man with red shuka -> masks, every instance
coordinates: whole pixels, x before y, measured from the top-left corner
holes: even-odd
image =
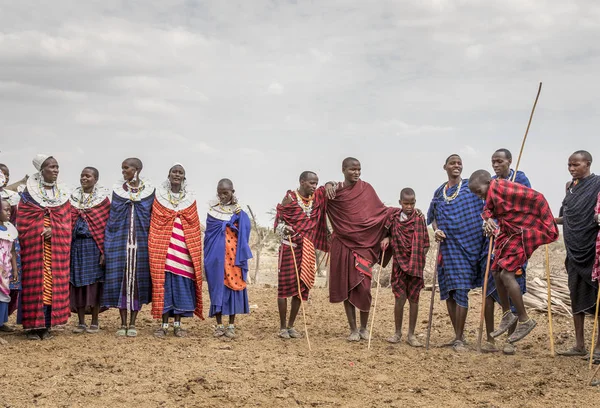
[[[372,267],[381,260],[381,241],[387,234],[386,225],[394,210],[384,205],[370,184],[361,180],[361,164],[357,159],[350,157],[343,160],[342,169],[345,180],[334,185],[328,184],[326,188],[328,197],[327,212],[334,231],[332,236],[330,254],[331,259],[329,289],[331,303],[343,302],[351,333],[347,341],[356,342],[368,339],[367,325],[372,296],[371,291]],[[360,330],[357,329],[356,318],[356,307],[360,312]],[[387,255],[386,262],[391,257]]]
[[[279,252],[278,281],[278,307],[280,319],[280,328],[279,337],[286,339],[301,337],[301,334],[293,328],[301,303],[298,291],[299,286],[304,302],[308,299],[309,290],[314,286],[316,271],[316,250],[328,252],[326,217],[325,211],[327,199],[324,186],[317,189],[319,179],[315,172],[305,171],[299,177],[300,186],[296,189],[288,191],[283,200],[277,207],[277,214],[275,220],[275,231],[281,236],[281,244]],[[289,321],[286,323],[287,303],[287,297],[292,297]],[[298,272],[300,279],[299,285],[295,272]]]
[[[472,192],[486,201],[482,216],[485,222],[484,229],[488,236],[492,234],[496,236],[494,260],[491,269],[500,273],[495,275],[497,289],[502,307],[505,312],[497,330],[491,333],[491,337],[497,337],[504,333],[518,320],[516,329],[508,338],[509,343],[520,341],[534,329],[537,323],[528,315],[523,302],[523,296],[515,274],[539,246],[556,241],[559,235],[557,226],[547,201],[541,193],[520,184],[501,179],[492,179],[490,173],[484,170],[478,170],[472,174],[469,180],[469,187]],[[516,309],[517,315],[513,314],[510,308],[509,297]],[[493,223],[493,218],[497,219],[498,227]]]

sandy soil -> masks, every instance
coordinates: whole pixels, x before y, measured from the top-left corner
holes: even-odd
[[[139,319],[140,335],[134,339],[119,339],[113,335],[118,326],[118,314],[111,310],[101,315],[102,331],[96,335],[76,335],[71,333],[74,317],[64,331],[55,331],[53,339],[41,342],[27,341],[22,334],[4,335],[9,344],[0,347],[2,366],[0,373],[0,405],[7,407],[45,406],[66,407],[139,405],[145,407],[196,406],[412,406],[545,407],[551,404],[556,407],[582,406],[600,398],[600,389],[587,386],[589,375],[586,363],[579,358],[554,358],[549,357],[546,316],[535,314],[539,327],[519,345],[517,356],[484,355],[472,350],[463,354],[436,347],[427,352],[423,349],[414,349],[405,344],[390,345],[384,341],[393,329],[393,295],[390,289],[381,290],[371,350],[367,350],[367,343],[350,344],[345,341],[347,330],[341,304],[329,304],[326,289],[315,289],[307,308],[308,328],[313,349],[309,353],[305,339],[283,341],[277,337],[278,323],[275,288],[251,287],[249,294],[253,308],[250,315],[240,317],[238,323],[239,338],[229,341],[212,338],[213,321],[195,319],[185,322],[190,335],[183,340],[169,336],[162,341],[151,335],[156,326],[145,308]],[[442,303],[436,301],[432,345],[436,346],[451,338],[451,329]],[[556,317],[555,328],[558,349],[570,345],[572,334],[570,319]],[[473,294],[468,326],[468,339],[472,345],[476,342],[478,296]],[[418,333],[425,333],[430,292],[423,292]],[[591,333],[591,322],[586,333]]]

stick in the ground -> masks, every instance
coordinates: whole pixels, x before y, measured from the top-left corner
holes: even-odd
[[[551,282],[550,273],[549,252],[548,245],[545,245],[546,267],[546,277],[548,290],[547,291],[547,304],[548,312],[549,330],[550,348],[551,356],[555,358],[555,353],[553,331],[553,323],[551,305]]]
[[[592,385],[593,383],[593,381],[596,376],[600,370],[600,366],[599,364],[592,376],[590,380],[589,385]]]
[[[489,239],[488,246],[489,244],[487,259],[486,268],[484,276],[483,286],[482,293],[482,303],[480,321],[479,329],[478,334],[477,349],[480,353],[482,342],[483,333],[483,329],[485,314],[486,303],[487,293],[487,288],[488,282],[491,263],[491,256],[494,244],[493,235]]]
[[[590,355],[589,368],[591,371],[594,359],[594,352],[596,345],[596,341],[597,341],[596,337],[598,326],[599,311],[600,305],[600,291],[599,289],[597,298],[595,316],[593,329],[592,336],[592,342],[590,350]]]
[[[482,296],[482,304],[480,320],[480,325],[478,341],[478,350],[481,350],[481,343],[483,330],[483,326],[485,314],[485,305],[487,285],[489,274],[491,255],[493,248],[493,239],[491,236],[489,243],[490,247],[488,251],[488,259],[486,267],[486,272],[484,278],[484,290]],[[538,90],[532,109],[524,136],[522,142],[516,166],[511,181],[515,182],[515,180],[522,156],[532,120],[542,88],[542,83],[540,82]]]
[[[381,261],[377,277],[377,283],[376,292],[373,309],[373,315],[371,321],[371,326],[369,331],[368,348],[369,350],[371,346],[371,341],[376,311],[378,295],[380,286],[380,279],[381,271],[383,268],[383,262],[385,253],[385,249],[382,253],[381,257]]]
[[[430,303],[428,323],[426,341],[426,350],[429,350],[431,331],[432,325],[433,311],[435,298],[436,286],[437,275],[438,263],[439,256],[441,243],[438,243],[435,257],[435,261],[433,273],[433,278],[432,291]]]
[[[308,345],[309,351],[312,351],[307,328],[307,323],[305,311],[304,304],[302,297],[300,281],[300,276],[297,264],[292,241],[291,236],[288,236],[288,240],[290,244],[289,246],[292,254],[295,270],[297,280],[298,292],[298,296],[300,300],[303,317],[305,333],[306,338]]]

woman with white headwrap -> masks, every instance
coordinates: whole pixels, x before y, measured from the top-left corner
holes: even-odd
[[[202,245],[201,230],[196,201],[193,193],[186,188],[185,170],[181,164],[175,163],[169,171],[168,180],[156,189],[156,198],[153,205],[149,238],[150,266],[153,286],[152,297],[152,314],[155,319],[162,319],[162,326],[155,331],[155,336],[161,338],[167,336],[169,325],[169,316],[174,318],[173,332],[176,337],[183,337],[185,333],[181,326],[181,317],[190,317],[194,314],[202,319]]]
[[[71,206],[69,202],[69,193],[63,184],[58,183],[59,167],[58,162],[51,156],[39,154],[34,158],[33,163],[38,172],[29,178],[18,208],[17,223],[21,245],[22,275],[22,322],[24,329],[29,330],[28,338],[33,340],[50,339],[49,327],[66,324],[70,315],[69,302],[69,289],[71,229]]]
[[[138,313],[144,304],[151,303],[151,287],[148,254],[148,235],[152,205],[154,200],[154,188],[149,181],[139,176],[143,166],[141,160],[134,158],[127,158],[122,163],[122,170],[123,178],[114,185],[109,218],[106,227],[104,244],[105,268],[105,275],[101,307],[120,308],[121,328],[116,332],[117,336],[137,337],[137,331],[135,326]],[[128,323],[128,313],[131,317]]]

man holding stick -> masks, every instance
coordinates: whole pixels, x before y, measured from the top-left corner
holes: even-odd
[[[323,187],[317,189],[319,179],[316,173],[309,171],[304,171],[299,178],[300,185],[297,189],[288,191],[283,200],[277,207],[277,213],[275,221],[275,231],[281,236],[281,244],[279,252],[278,285],[278,307],[280,319],[280,326],[279,337],[285,339],[301,337],[300,333],[294,329],[294,323],[301,305],[299,286],[303,302],[308,300],[308,293],[314,284],[316,272],[316,250],[328,252],[326,217],[325,211],[327,198]],[[289,321],[286,322],[287,308],[287,301],[288,297],[292,297]],[[296,265],[299,269],[299,284],[296,275]]]
[[[348,341],[355,342],[369,339],[367,327],[371,302],[371,289],[372,267],[380,261],[381,247],[380,243],[387,234],[386,226],[391,216],[393,209],[387,207],[383,204],[370,184],[360,180],[361,164],[356,158],[348,157],[342,162],[343,182],[327,186],[328,198],[327,211],[334,230],[331,243],[330,283],[329,288],[331,303],[343,302],[350,329]],[[360,330],[356,327],[356,307],[360,312]]]
[[[592,272],[596,251],[596,239],[599,229],[598,221],[594,213],[596,198],[600,192],[600,176],[591,173],[592,156],[588,151],[580,150],[573,153],[568,159],[568,169],[573,179],[566,184],[566,195],[562,203],[559,217],[556,222],[563,225],[564,240],[567,253],[565,262],[568,278],[576,340],[575,345],[571,348],[557,353],[562,356],[583,356],[587,355],[584,337],[584,330],[585,314],[594,314],[598,291],[598,282],[592,280]],[[600,345],[596,344],[594,354],[600,359]]]
[[[472,174],[469,180],[469,187],[472,192],[485,200],[485,207],[482,216],[486,223],[484,229],[488,235],[495,234],[496,238],[493,263],[490,269],[501,272],[494,274],[496,286],[502,307],[505,312],[497,330],[490,335],[497,338],[517,322],[516,330],[507,338],[510,344],[521,340],[535,328],[537,322],[528,316],[523,301],[521,289],[514,275],[539,246],[553,242],[558,239],[558,229],[548,203],[542,194],[534,190],[513,182],[501,179],[492,179],[490,173],[484,170],[478,170]],[[510,309],[510,300],[514,305],[518,315],[513,314]],[[493,222],[493,218],[497,219],[498,225]]]

